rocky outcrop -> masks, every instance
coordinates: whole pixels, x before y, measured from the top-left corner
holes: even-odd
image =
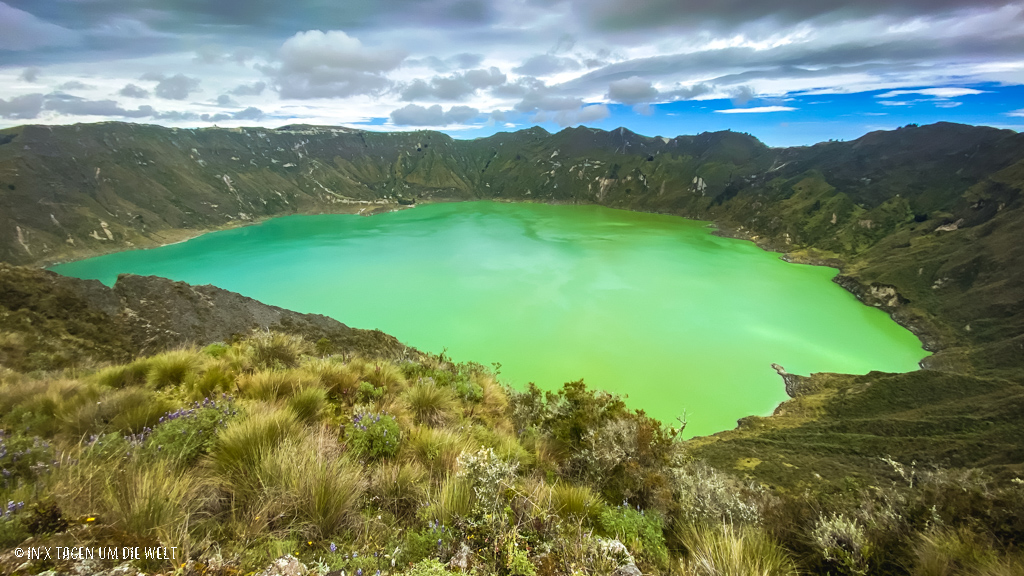
[[[785,389],[788,396],[795,398],[799,396],[810,392],[812,378],[788,373],[780,364],[772,363],[771,366],[783,380],[785,385]]]
[[[325,338],[336,353],[353,353],[391,359],[416,358],[421,354],[380,331],[355,329],[323,315],[302,314],[265,304],[238,294],[211,286],[195,286],[162,278],[122,275],[111,289],[97,281],[65,277],[55,273],[0,263],[0,364],[16,370],[54,369],[90,361],[125,361],[137,355],[190,344],[203,345],[250,333],[254,330],[274,330],[302,336],[312,343]]]

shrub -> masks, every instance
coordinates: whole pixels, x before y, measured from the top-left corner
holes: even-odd
[[[518,465],[500,459],[491,448],[482,448],[474,453],[465,452],[459,457],[457,477],[467,480],[473,488],[477,503],[481,506],[483,512],[492,511],[502,506],[505,491],[511,487]]]
[[[17,487],[21,482],[32,482],[50,471],[54,460],[53,450],[49,443],[37,437],[30,437],[18,435],[9,435],[0,429],[0,484],[6,489]]]
[[[318,386],[313,386],[300,391],[289,398],[287,404],[288,408],[294,412],[299,420],[306,423],[312,423],[318,421],[322,413],[326,408],[328,404],[326,396],[326,390]]]
[[[188,376],[199,368],[199,357],[195,351],[186,349],[167,352],[148,359],[149,370],[147,374],[147,385],[158,390],[168,387],[182,384]]]
[[[34,536],[59,533],[65,531],[69,527],[69,523],[59,506],[51,502],[47,503],[39,502],[32,506],[28,515],[24,520],[24,526],[27,531]]]
[[[426,559],[414,565],[402,573],[407,576],[448,576],[454,574],[446,569],[445,566],[435,559]]]
[[[825,560],[831,564],[833,568],[847,574],[867,574],[869,563],[870,548],[864,528],[857,522],[841,514],[834,514],[829,516],[820,516],[811,534],[813,545]]]
[[[355,398],[357,403],[362,404],[371,404],[375,403],[383,397],[385,391],[384,388],[375,387],[374,385],[368,382],[361,382],[356,389]]]
[[[798,572],[794,562],[783,548],[776,543],[763,531],[750,527],[737,528],[727,523],[717,527],[705,526],[690,529],[688,533],[683,539],[689,551],[689,556],[683,564],[683,573],[692,576],[748,575],[755,576],[796,576]]]
[[[678,518],[686,525],[717,525],[725,522],[735,526],[743,524],[758,524],[761,520],[761,495],[759,491],[744,485],[732,477],[721,473],[701,462],[694,462],[682,467],[673,468],[671,475],[673,492],[678,508]]]
[[[394,417],[385,413],[360,412],[354,415],[349,435],[349,443],[356,455],[368,461],[374,461],[392,457],[398,452],[401,442],[401,431]]]
[[[662,520],[659,514],[634,509],[624,504],[614,508],[606,507],[600,514],[600,526],[603,533],[616,538],[625,544],[643,567],[656,567],[660,572],[668,568],[668,553],[662,529]]]
[[[444,424],[451,416],[456,406],[456,402],[449,391],[438,387],[431,380],[414,386],[406,393],[406,401],[417,422],[431,426],[438,426]]]
[[[425,529],[414,531],[410,530],[405,537],[401,557],[401,561],[404,565],[421,563],[423,560],[440,558],[450,547],[453,540],[453,531],[436,520],[431,520]]]
[[[308,345],[302,337],[275,332],[258,332],[248,339],[248,343],[252,351],[251,356],[254,363],[258,366],[268,369],[276,367],[292,368],[298,366],[301,356],[308,351]]]
[[[188,408],[184,408],[169,412],[160,417],[155,427],[145,438],[144,453],[151,457],[157,457],[170,460],[181,468],[187,468],[208,452],[217,440],[217,433],[228,426],[237,415],[237,409],[229,397],[219,401],[208,399],[195,403]]]

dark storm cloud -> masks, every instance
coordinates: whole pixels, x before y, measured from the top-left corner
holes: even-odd
[[[149,98],[150,92],[134,84],[130,83],[122,88],[118,93],[119,95],[134,98]]]
[[[596,28],[614,30],[645,29],[678,25],[688,28],[705,28],[709,26],[726,28],[757,20],[769,18],[780,24],[800,22],[826,16],[841,18],[861,18],[876,15],[887,15],[901,17],[920,15],[930,15],[964,9],[996,8],[1012,4],[1013,0],[832,0],[825,2],[818,0],[784,0],[777,2],[742,0],[570,0],[576,15]]]
[[[0,99],[0,117],[8,119],[32,119],[37,117],[41,111],[44,101],[45,96],[40,93],[13,97],[8,100]]]
[[[446,113],[440,105],[425,107],[414,104],[410,104],[402,108],[393,111],[390,115],[393,124],[401,126],[442,126],[463,123],[479,115],[479,110],[466,106],[453,106]]]
[[[446,100],[460,100],[475,93],[481,89],[499,86],[505,83],[507,78],[498,68],[492,67],[488,69],[476,69],[444,77],[439,76],[432,78],[429,82],[419,79],[412,82],[401,91],[401,99],[407,101],[427,99]]]

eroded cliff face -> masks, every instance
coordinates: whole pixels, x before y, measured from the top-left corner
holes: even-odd
[[[122,275],[112,289],[97,281],[68,278],[51,272],[0,264],[0,364],[16,370],[50,369],[96,361],[125,361],[139,354],[152,353],[184,345],[203,345],[250,333],[255,330],[274,330],[302,336],[312,343],[324,339],[336,353],[359,353],[366,356],[392,359],[419,358],[419,352],[402,344],[398,340],[379,331],[354,329],[326,316],[299,313],[264,304],[250,298],[211,286],[194,286],[157,277]]]

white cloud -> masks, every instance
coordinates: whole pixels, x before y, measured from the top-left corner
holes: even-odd
[[[917,89],[899,90],[894,90],[881,94],[875,95],[876,98],[892,98],[904,95],[918,94],[938,98],[951,98],[969,95],[975,95],[985,93],[986,91],[968,88],[958,87],[940,87],[936,88]]]
[[[1016,110],[1006,113],[1006,115],[1011,116],[1020,117],[1024,117],[1024,108]]]
[[[797,110],[797,108],[784,106],[761,106],[763,107],[737,108],[720,110],[716,110],[713,112],[726,114],[749,113],[761,113],[784,112]]]
[[[332,97],[341,98],[359,94],[367,94],[379,92],[392,84],[383,74],[398,67],[407,55],[403,50],[366,47],[357,39],[339,30],[324,32],[317,30],[310,30],[296,34],[284,42],[278,53],[279,66],[265,66],[264,70],[276,79],[282,97],[299,99]]]

